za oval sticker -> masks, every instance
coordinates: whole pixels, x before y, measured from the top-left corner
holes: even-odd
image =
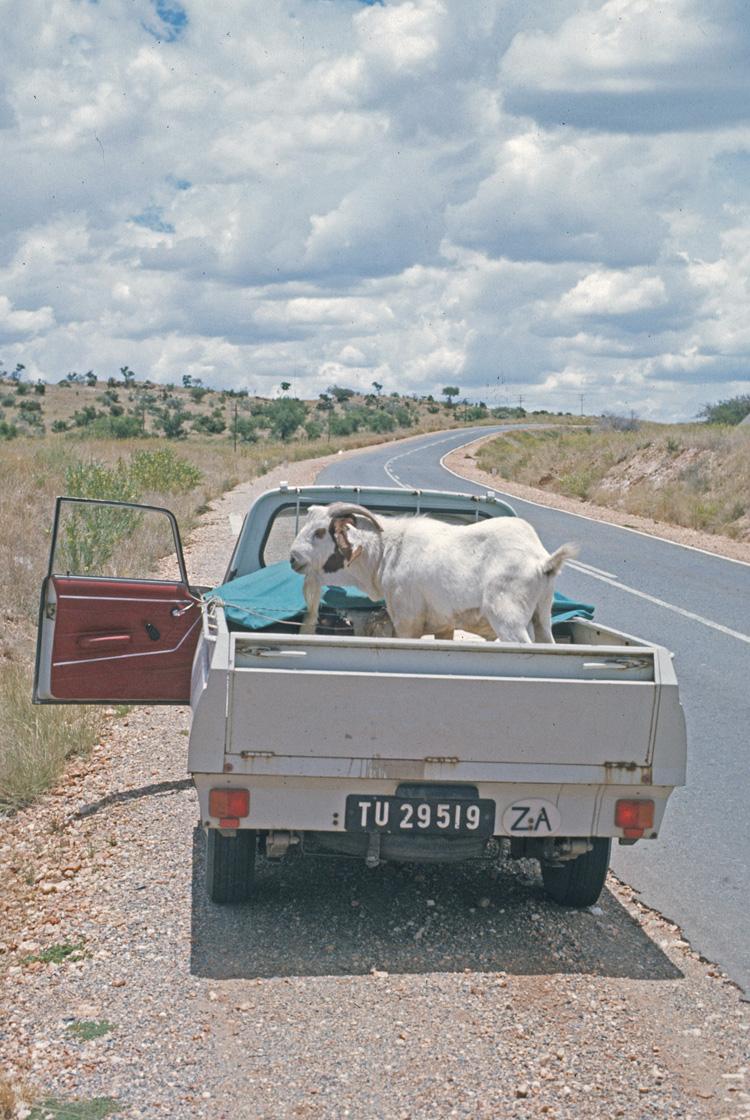
[[[553,803],[540,799],[527,799],[517,801],[506,809],[503,814],[502,823],[503,827],[508,834],[515,835],[549,835],[555,833],[559,830],[561,822],[560,812]]]

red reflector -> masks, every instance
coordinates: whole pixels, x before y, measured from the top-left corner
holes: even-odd
[[[238,818],[247,816],[249,812],[249,791],[242,789],[211,789],[209,796],[209,813],[211,817],[226,818]]]
[[[633,799],[621,799],[616,802],[615,815],[615,825],[628,830],[637,830],[642,831],[653,827],[654,819],[654,804],[653,800]]]
[[[224,818],[220,818],[219,824],[221,828],[225,828],[230,829],[239,827],[239,819],[236,817],[226,817]]]

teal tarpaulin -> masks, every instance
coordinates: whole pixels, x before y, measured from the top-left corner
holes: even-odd
[[[228,620],[249,630],[259,630],[278,620],[289,620],[304,613],[306,608],[303,592],[303,577],[292,570],[288,561],[280,561],[216,588],[206,595],[206,599],[217,598],[223,602]],[[384,604],[373,602],[357,589],[352,587],[329,587],[323,592],[322,605],[339,610],[359,610],[376,609]],[[594,606],[571,600],[556,592],[552,610],[553,625],[575,618],[593,619]]]

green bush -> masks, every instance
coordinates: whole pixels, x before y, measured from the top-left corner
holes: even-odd
[[[329,429],[332,436],[347,436],[352,434],[356,431],[357,425],[355,418],[347,414],[335,414],[330,417]]]
[[[81,574],[88,574],[100,569],[113,555],[118,542],[132,534],[140,523],[143,515],[134,510],[111,507],[74,506],[68,509],[59,544],[59,557],[65,570]],[[94,460],[88,463],[80,462],[68,466],[65,473],[66,493],[70,496],[117,501],[136,502],[140,496],[138,485],[126,463],[121,459],[111,468]]]
[[[295,398],[281,398],[270,403],[265,407],[265,412],[272,434],[277,438],[284,441],[289,440],[304,421],[306,417],[306,408],[303,402]]]
[[[203,432],[207,434],[220,434],[226,430],[226,424],[221,409],[216,409],[209,415],[200,415],[194,418],[192,422],[192,429],[197,432]]]
[[[19,414],[42,414],[42,407],[41,403],[32,399],[23,399],[19,406]]]
[[[396,421],[390,414],[381,410],[377,410],[368,415],[367,420],[367,426],[369,430],[378,433],[385,433],[393,431],[396,426]]]
[[[233,427],[233,430],[241,441],[245,443],[256,443],[259,437],[256,420],[245,417],[238,417]]]
[[[720,401],[715,404],[706,404],[699,414],[709,423],[734,425],[740,423],[750,412],[750,394],[746,394]]]
[[[138,450],[133,454],[130,465],[130,476],[138,492],[151,491],[174,493],[186,493],[195,488],[202,481],[203,475],[199,468],[177,456],[173,450],[167,447],[156,450]]]

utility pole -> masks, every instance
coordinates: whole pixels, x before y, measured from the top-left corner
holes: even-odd
[[[234,403],[233,442],[233,447],[234,453],[236,453],[237,447],[237,436],[238,414],[238,403],[236,398]]]
[[[523,401],[524,399],[522,394],[519,394],[519,399],[518,397],[519,403],[519,409],[523,409]]]
[[[579,396],[580,402],[580,416],[583,417],[584,413],[584,394],[580,392]]]

